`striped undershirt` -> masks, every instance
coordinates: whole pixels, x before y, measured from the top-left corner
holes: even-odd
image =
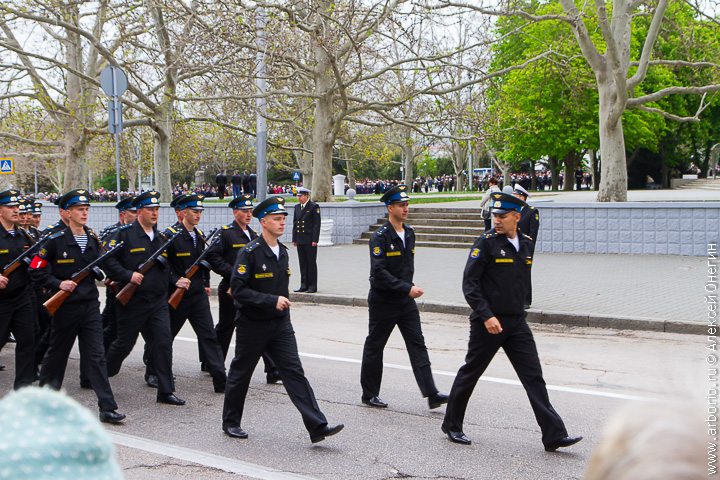
[[[82,235],[74,235],[75,240],[78,245],[80,248],[82,253],[84,253],[87,246],[88,241],[88,237],[86,233]]]

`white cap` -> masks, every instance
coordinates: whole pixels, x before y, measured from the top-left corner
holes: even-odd
[[[311,192],[312,191],[304,187],[298,187],[297,189],[297,193],[298,195],[303,194],[310,194]]]
[[[517,183],[514,188],[513,193],[520,194],[526,197],[526,198],[529,197],[529,194],[526,189],[522,187],[519,183]]]

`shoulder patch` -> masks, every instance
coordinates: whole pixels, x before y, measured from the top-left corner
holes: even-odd
[[[482,238],[492,238],[496,236],[498,234],[495,232],[487,232],[482,235]]]
[[[196,227],[198,232],[201,236],[204,236],[205,235],[203,231],[199,228]]]
[[[133,226],[131,225],[133,224],[126,224],[119,227],[118,230],[119,231],[125,230]]]
[[[167,228],[167,230],[174,234],[175,233],[177,233],[177,230],[172,226],[171,226]]]
[[[64,235],[64,230],[51,234],[47,239],[47,240],[51,240],[59,237],[63,235]]]
[[[476,247],[477,248],[473,248],[470,253],[470,258],[472,258],[474,259],[479,257],[480,255],[480,249]]]
[[[244,248],[245,251],[247,252],[251,252],[256,249],[259,245],[259,242],[249,242]]]
[[[387,226],[383,225],[374,233],[379,236],[380,236],[384,234],[387,230]]]
[[[227,230],[232,228],[232,224],[227,224],[229,225],[223,225],[222,228],[223,230]]]
[[[376,257],[380,257],[382,254],[382,250],[379,246],[375,246],[372,250],[372,255]]]
[[[243,275],[247,273],[247,266],[243,264],[239,264],[237,269],[237,273],[240,275]]]
[[[524,237],[532,241],[535,240],[530,236],[528,235],[521,232],[520,232],[523,236]]]

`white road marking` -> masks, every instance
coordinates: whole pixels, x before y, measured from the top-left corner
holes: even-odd
[[[592,396],[633,401],[655,401],[656,399],[650,397],[593,390],[570,387],[558,386],[547,384],[547,390],[556,391]],[[301,357],[311,358],[346,363],[361,364],[361,360],[350,358],[299,352]],[[523,386],[518,380],[505,379],[496,377],[484,376],[479,379],[482,381],[517,386]],[[412,371],[412,367],[398,364],[384,363],[384,367],[388,368],[408,371]],[[432,372],[436,375],[454,377],[456,376],[456,372],[437,370],[433,369]],[[197,344],[197,339],[179,336],[174,339]],[[234,341],[230,346],[234,348]]]
[[[254,464],[209,453],[146,439],[142,437],[109,431],[110,436],[115,444],[181,460],[257,479],[268,480],[314,480],[311,477],[280,471]]]

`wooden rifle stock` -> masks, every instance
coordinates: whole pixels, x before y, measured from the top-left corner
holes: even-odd
[[[124,307],[131,300],[137,289],[140,285],[129,282],[116,294],[116,300],[120,302]],[[144,275],[150,270],[155,263],[154,258],[153,261],[147,261],[140,266],[138,272]]]
[[[168,303],[173,309],[177,309],[178,305],[179,305],[188,289],[177,287],[170,297]],[[184,277],[191,280],[200,269],[200,264],[195,264],[188,269],[185,274]]]
[[[22,260],[15,260],[15,261],[7,265],[4,269],[2,273],[3,276],[7,277],[11,274],[18,268],[19,268],[22,263]]]
[[[64,302],[73,292],[63,290],[59,290],[49,299],[43,303],[43,305],[51,316],[54,316],[57,310],[61,307]],[[83,270],[78,273],[78,275],[73,277],[71,280],[77,284],[81,283],[87,276],[91,273],[90,270]]]

